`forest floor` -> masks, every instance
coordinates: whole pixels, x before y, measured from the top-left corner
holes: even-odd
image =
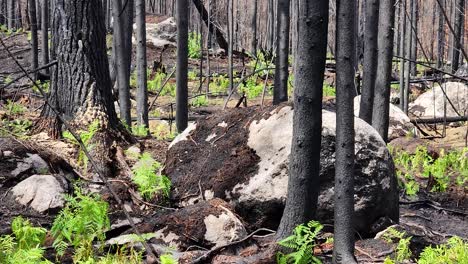
[[[422,177],[414,177],[419,187],[416,195],[407,195],[405,187],[402,187],[400,198],[400,222],[397,228],[412,237],[409,247],[412,253],[410,260],[415,260],[426,246],[445,243],[449,237],[457,236],[468,240],[468,189],[466,181],[459,186],[452,182],[442,191],[432,192],[433,186],[429,179]],[[65,140],[51,140],[45,134],[31,135],[30,130],[40,114],[44,101],[38,92],[33,89],[30,81],[24,77],[11,84],[8,88],[0,90],[0,137],[15,138],[20,142],[28,142],[53,152],[71,165],[76,172],[84,171],[77,161],[78,147]],[[150,91],[150,102],[157,100],[151,111],[151,120],[150,129],[152,137],[137,137],[140,145],[157,161],[164,165],[167,147],[176,134],[172,123],[175,99],[173,93],[175,79],[171,78],[168,83],[169,89],[159,96],[157,90]],[[191,98],[190,121],[222,111],[227,93],[226,79],[227,67],[227,58],[223,56],[211,57],[212,72],[216,73],[212,81],[217,84],[210,87],[210,91],[216,90],[206,100],[204,96]],[[389,243],[377,238],[358,238],[355,253],[360,263],[383,263],[386,257],[395,257],[398,253],[397,242]],[[2,201],[0,208],[0,236],[11,232],[11,219],[21,215],[30,219],[33,224],[50,228],[54,214],[40,214],[17,204]],[[465,145],[466,126],[448,127],[444,138],[437,136],[423,140],[429,148],[461,151]],[[20,64],[26,69],[30,69],[30,46],[27,33],[14,33],[7,36],[1,36]],[[0,87],[4,86],[22,75],[21,70],[5,51],[3,47],[0,47]],[[160,62],[166,67],[163,80],[168,76],[175,63],[175,53],[173,49],[161,53],[161,50],[149,48],[148,53],[148,65],[153,65],[153,61]],[[192,74],[190,81],[191,96],[203,95],[207,85],[204,79],[201,90],[198,76],[199,60],[190,59],[190,70]],[[254,96],[247,99],[248,105],[271,105],[271,96],[268,91],[263,101],[261,94],[263,83],[272,84],[271,76],[267,81],[259,78]],[[331,259],[332,245],[323,241],[314,248],[314,253],[327,264]],[[135,211],[134,218],[147,219],[156,210],[154,206],[139,203],[131,206],[140,209]],[[123,214],[120,209],[110,195],[104,198],[111,204],[109,214],[111,222]],[[0,177],[0,201],[4,199],[11,188],[19,179],[7,183]],[[130,203],[135,202],[126,188],[132,187],[113,184],[126,202]],[[236,57],[236,80],[238,80],[249,60]],[[7,167],[0,156],[0,176],[7,175],[12,168]],[[270,243],[267,238],[253,237],[248,245]],[[216,254],[234,255],[236,251],[227,247]],[[231,109],[237,104],[241,96],[235,95],[228,105]],[[114,230],[107,239],[122,234],[125,230]],[[160,74],[157,69],[152,70],[150,81]],[[422,128],[428,131],[434,131],[434,126]],[[326,76],[334,76],[333,71],[329,71]],[[234,256],[224,258],[234,262]],[[402,145],[401,149],[407,151],[408,146]],[[128,164],[133,165],[135,161],[127,160]],[[436,130],[442,131],[440,124]],[[246,72],[252,69],[246,66]],[[162,84],[160,79],[156,86]],[[326,100],[333,100],[333,96]],[[83,176],[84,181],[89,180]]]

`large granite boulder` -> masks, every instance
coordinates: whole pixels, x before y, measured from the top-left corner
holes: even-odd
[[[162,48],[166,46],[171,46],[176,47],[177,27],[175,19],[171,17],[159,23],[146,23],[146,27],[147,41],[148,44],[157,48]],[[133,38],[133,42],[136,42],[135,38]],[[136,28],[136,25],[133,26]]]
[[[444,94],[440,86],[436,86],[419,96],[414,102],[409,105],[409,113],[418,117],[444,117],[444,104],[446,104],[446,113],[447,117],[458,117],[457,111],[461,115],[466,115],[468,112],[468,87],[466,84],[457,82],[449,82],[441,85],[450,100],[452,104],[445,100],[444,99]]]
[[[417,129],[411,122],[410,118],[398,107],[393,104],[389,104],[389,128],[388,134],[389,140],[391,140],[399,137],[403,137],[410,134],[417,134]],[[360,107],[360,103],[361,95],[354,97],[354,114],[357,118],[359,115]]]
[[[174,187],[173,199],[183,205],[195,203],[201,199],[222,198],[232,203],[236,211],[248,223],[250,228],[265,227],[276,228],[282,215],[287,192],[289,154],[291,147],[293,109],[289,106],[267,109],[251,108],[235,109],[221,112],[194,123],[174,140],[167,153],[165,172],[171,179]],[[373,128],[360,119],[355,118],[356,144],[355,191],[355,227],[359,232],[368,233],[375,222],[384,219],[398,221],[398,194],[393,162],[385,143]],[[336,113],[323,110],[323,119],[321,166],[321,188],[319,200],[318,219],[324,223],[333,223],[334,191],[335,131]]]

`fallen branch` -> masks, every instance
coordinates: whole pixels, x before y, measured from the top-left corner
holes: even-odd
[[[466,116],[460,116],[456,117],[447,117],[425,118],[416,118],[409,120],[414,124],[433,124],[449,122],[459,122],[468,121],[468,117]]]

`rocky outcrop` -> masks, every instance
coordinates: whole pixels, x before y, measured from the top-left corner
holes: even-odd
[[[409,117],[398,107],[392,104],[389,104],[389,129],[388,134],[389,140],[391,140],[399,137],[403,137],[410,134],[415,134],[417,131],[415,127],[411,122]],[[354,97],[354,114],[357,118],[359,115],[360,107],[360,103],[361,95]]]
[[[167,45],[175,47],[176,46],[177,28],[175,18],[171,17],[159,23],[146,23],[146,27],[147,43],[151,46],[158,48],[162,48]],[[136,39],[133,39],[134,44]],[[136,26],[134,24],[134,29]]]
[[[437,86],[419,96],[414,102],[409,105],[409,113],[418,117],[444,117],[444,105],[446,105],[446,113],[447,117],[456,117],[460,115],[466,115],[468,112],[468,86],[463,83],[453,82],[443,83],[442,86]],[[443,88],[452,104],[443,98],[445,97],[442,88]]]
[[[208,117],[193,124],[177,138],[168,150],[165,172],[172,180],[174,188],[174,199],[183,205],[194,203],[201,199],[222,198],[232,203],[251,229],[262,226],[276,228],[281,217],[287,192],[289,154],[291,149],[293,109],[289,106],[282,106],[276,109],[261,110],[257,108],[251,108],[232,110]],[[360,232],[366,233],[379,218],[387,218],[398,222],[398,194],[393,162],[385,143],[374,129],[363,121],[355,118],[356,144],[355,193],[355,228]],[[323,110],[323,117],[321,168],[321,188],[319,200],[318,219],[325,224],[333,222],[334,190],[335,137],[335,113]]]

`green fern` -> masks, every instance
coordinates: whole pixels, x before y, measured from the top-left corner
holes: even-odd
[[[51,232],[55,239],[54,246],[59,256],[63,255],[70,244],[74,247],[75,251],[74,261],[77,261],[89,259],[93,254],[92,242],[96,239],[104,242],[105,236],[104,232],[109,229],[110,225],[109,219],[107,214],[108,210],[108,204],[97,195],[84,195],[78,188],[75,192],[76,197],[66,196],[67,204],[56,218],[51,229]]]
[[[30,224],[29,220],[25,219],[20,216],[14,219],[12,223],[12,230],[18,244],[18,247],[22,249],[30,249],[35,248],[41,245],[45,238],[47,231],[45,228],[38,227],[34,227]]]
[[[138,186],[138,190],[141,196],[145,199],[149,200],[153,198],[156,193],[161,192],[165,197],[169,197],[170,193],[171,183],[169,179],[164,175],[158,174],[161,167],[161,164],[152,158],[150,154],[145,152],[141,156],[138,162],[134,165],[133,170],[134,178],[133,176],[132,181]]]
[[[178,261],[174,259],[174,257],[170,254],[164,254],[160,256],[160,260],[161,264],[178,264]]]
[[[430,246],[425,248],[421,254],[417,264],[455,264],[468,263],[468,243],[460,238],[455,236],[449,239],[446,244],[439,245],[434,248]]]
[[[98,120],[94,120],[89,126],[87,131],[79,131],[79,135],[85,147],[89,150],[93,146],[89,144],[91,140],[94,136],[99,130],[100,129],[100,125]],[[87,169],[88,159],[83,150],[80,150],[78,156],[78,164],[84,166],[85,172]],[[68,140],[72,143],[76,145],[79,145],[79,143],[69,131],[64,131],[62,134],[63,138],[67,139]]]
[[[316,245],[317,236],[323,228],[323,227],[319,222],[315,221],[310,221],[306,225],[302,224],[296,227],[293,231],[293,235],[290,236],[278,242],[278,244],[286,248],[294,250],[294,252],[287,254],[280,252],[277,253],[277,263],[282,264],[288,264],[292,263],[297,264],[322,263],[319,259],[313,255],[313,249]]]

